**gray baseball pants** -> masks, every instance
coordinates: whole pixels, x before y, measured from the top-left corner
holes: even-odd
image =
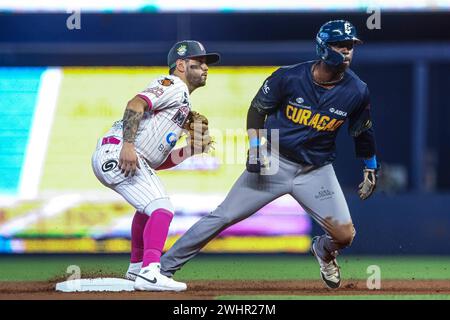
[[[249,172],[245,170],[235,183],[223,202],[210,214],[203,217],[188,230],[161,258],[161,274],[171,276],[198,253],[204,246],[226,228],[250,216],[275,199],[289,193],[321,227],[326,233],[317,239],[316,252],[324,261],[331,261],[337,254],[338,250],[350,245],[353,239],[355,232],[347,204],[331,163],[318,168],[303,165],[290,161],[282,156],[278,156],[278,169],[275,174],[263,175]]]

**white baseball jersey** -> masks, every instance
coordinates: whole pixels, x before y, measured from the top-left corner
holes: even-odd
[[[138,210],[149,215],[156,209],[161,208],[174,212],[173,206],[160,180],[154,170],[163,163],[181,135],[183,126],[191,108],[189,100],[189,92],[186,84],[176,76],[163,76],[156,79],[144,90],[137,95],[147,101],[148,106],[138,128],[135,143],[136,150],[140,167],[134,176],[125,177],[118,164],[123,141],[123,120],[115,122],[111,129],[99,140],[96,150],[92,157],[92,166],[94,173],[101,183],[120,194],[132,205]]]
[[[149,108],[146,110],[138,128],[135,143],[136,152],[147,160],[151,167],[155,169],[163,163],[181,135],[183,126],[191,109],[188,86],[179,78],[170,74],[170,76],[162,76],[152,81],[148,87],[137,95],[147,101]],[[122,137],[123,129],[123,121],[116,121],[113,126],[104,137],[113,136]]]

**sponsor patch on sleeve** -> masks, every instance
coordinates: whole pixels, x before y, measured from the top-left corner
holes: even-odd
[[[162,79],[158,80],[158,81],[161,85],[166,87],[170,86],[174,84],[174,81],[173,80],[168,78],[166,78]]]

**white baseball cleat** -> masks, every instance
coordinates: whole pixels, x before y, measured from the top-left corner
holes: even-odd
[[[136,279],[134,285],[135,290],[146,291],[177,291],[175,292],[184,291],[187,289],[187,285],[184,283],[176,281],[170,278],[165,276],[160,273],[160,263],[151,263],[146,267],[141,269],[138,275],[137,273]]]
[[[329,262],[323,260],[316,254],[315,247],[316,242],[319,237],[314,237],[312,240],[311,249],[311,253],[315,256],[318,261],[320,265],[320,269],[321,277],[324,282],[328,288],[332,289],[336,289],[340,287],[341,283],[340,268],[335,258]]]
[[[139,263],[130,263],[127,271],[125,275],[125,278],[132,281],[135,281],[136,277],[139,273],[142,267],[142,262],[137,262]]]

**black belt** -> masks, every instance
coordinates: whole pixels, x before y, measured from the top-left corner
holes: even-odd
[[[279,154],[286,158],[288,160],[299,164],[303,166],[307,166],[312,164],[307,163],[304,161],[299,159],[292,151],[279,147],[279,151],[278,149]]]
[[[298,158],[298,156],[293,152],[280,146],[277,147],[279,148],[275,151],[285,158],[290,161],[301,165],[303,166],[307,166],[312,164],[307,163],[304,161]],[[270,143],[268,143],[268,151],[270,152],[272,147]]]

